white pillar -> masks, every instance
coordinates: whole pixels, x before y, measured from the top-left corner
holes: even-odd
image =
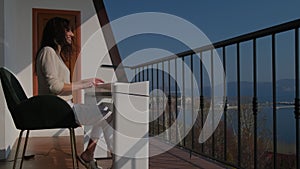
[[[149,158],[148,160],[149,152],[148,129],[149,117],[149,82],[140,82],[136,83],[115,83],[112,90],[113,94],[114,110],[114,125],[115,129],[114,134],[114,168],[117,169],[148,169],[149,165]]]

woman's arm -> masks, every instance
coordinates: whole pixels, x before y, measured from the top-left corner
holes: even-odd
[[[70,83],[69,79],[70,78],[66,79],[66,74],[68,73],[60,72],[61,71],[66,71],[65,66],[64,64],[62,67],[61,61],[53,48],[49,47],[44,47],[41,51],[39,55],[39,61],[42,73],[44,76],[46,81],[49,86],[49,90],[54,94],[61,94],[65,95],[72,94],[72,91],[89,88],[93,86],[93,85],[100,84],[104,83],[104,81],[98,78],[91,78],[83,80],[76,82]]]
[[[61,93],[71,93],[73,91],[89,88],[90,88],[96,85],[104,83],[105,82],[101,79],[97,78],[88,78],[90,79],[85,79],[77,82],[69,83],[71,84],[64,83],[64,85],[61,91]]]

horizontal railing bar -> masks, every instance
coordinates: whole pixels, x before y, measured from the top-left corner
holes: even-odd
[[[161,62],[170,60],[186,56],[205,51],[210,50],[214,48],[218,48],[226,46],[247,41],[252,40],[255,38],[260,38],[266,36],[267,36],[294,29],[300,27],[300,18],[296,20],[292,21],[267,28],[257,31],[246,34],[232,38],[218,42],[201,47],[176,54],[162,58],[161,58],[148,62],[134,66],[126,66],[129,68],[134,69],[140,67],[158,63]]]
[[[259,38],[270,35],[280,33],[286,31],[291,30],[295,28],[299,28],[300,26],[300,19],[298,19],[296,20],[278,25],[250,33],[246,34],[236,37],[226,40],[218,42],[213,45],[215,48],[219,48],[219,47],[231,45],[236,43],[241,42],[252,40],[255,38]]]

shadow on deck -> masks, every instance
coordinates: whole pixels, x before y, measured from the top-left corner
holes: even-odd
[[[70,146],[69,137],[60,136],[62,137],[35,137],[29,138],[28,147],[26,155],[36,155],[32,158],[28,159],[24,161],[23,168],[26,169],[72,169],[72,163]],[[200,156],[190,156],[189,152],[179,148],[175,147],[164,153],[150,158],[149,163],[149,169],[179,169],[183,168],[188,169],[215,169],[222,168],[221,166]],[[12,168],[13,163],[13,159],[15,151],[15,145],[12,150],[12,152],[6,161],[0,161],[0,169],[7,169]],[[151,141],[150,146],[150,151],[154,152],[156,151],[160,151],[165,144],[158,141]],[[110,168],[112,161],[111,159],[99,159],[97,163],[105,169]],[[77,148],[79,154],[83,149],[83,139],[81,136],[77,136]],[[79,169],[85,169],[81,164]]]

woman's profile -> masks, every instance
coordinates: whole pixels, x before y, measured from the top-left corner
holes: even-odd
[[[104,122],[112,113],[108,107],[109,106],[99,106],[91,104],[90,105],[84,104],[74,104],[72,101],[72,92],[78,90],[90,88],[105,81],[98,78],[92,78],[83,80],[76,82],[71,82],[70,71],[64,62],[64,59],[71,55],[73,50],[72,46],[74,34],[70,25],[70,21],[64,18],[56,17],[48,21],[43,31],[43,34],[36,60],[36,69],[38,80],[38,95],[56,95],[60,97],[70,104],[74,111],[75,116],[79,125],[91,125],[92,128],[88,145],[78,158],[81,163],[88,169],[101,169],[94,159],[94,152],[100,135],[100,131],[103,129],[105,135],[109,135],[105,128]],[[110,141],[106,140],[109,149],[110,147]],[[104,137],[108,138],[109,136]]]

